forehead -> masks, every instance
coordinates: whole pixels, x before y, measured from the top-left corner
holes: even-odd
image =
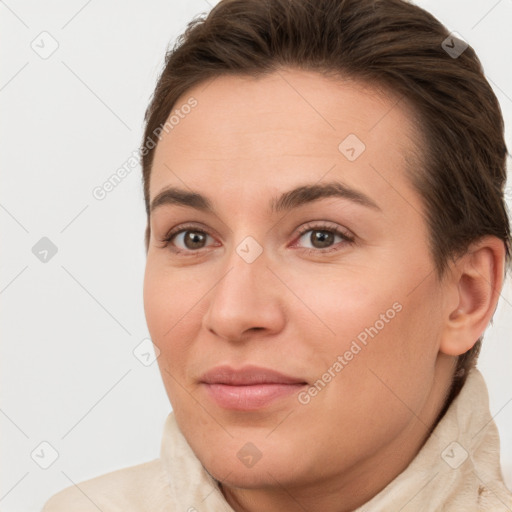
[[[380,88],[345,78],[328,78],[313,71],[281,70],[259,78],[240,76],[218,76],[191,89],[181,96],[173,107],[172,128],[163,133],[155,151],[150,186],[151,199],[166,185],[178,184],[181,177],[190,188],[199,189],[201,185],[215,181],[225,187],[251,187],[256,184],[281,188],[306,178],[317,180],[328,172],[330,178],[342,176],[345,182],[370,190],[369,179],[382,190],[387,179],[397,182],[405,179],[406,156],[414,150],[418,138],[413,122],[412,109],[404,99]],[[193,109],[182,107],[191,101],[196,102]]]

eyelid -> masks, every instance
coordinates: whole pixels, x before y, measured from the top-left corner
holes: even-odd
[[[210,230],[199,226],[194,223],[185,223],[177,226],[168,231],[160,240],[164,244],[163,247],[167,247],[171,242],[173,238],[182,233],[188,231],[194,231],[203,233],[210,237],[215,238],[215,237]],[[183,253],[196,254],[205,249],[192,250],[188,250],[177,248],[171,250],[176,253]]]
[[[356,239],[355,235],[348,229],[337,224],[331,223],[328,221],[310,221],[301,227],[292,246],[295,248],[298,241],[309,231],[329,231],[342,238],[342,242],[338,242],[326,248],[316,249],[318,248],[299,247],[295,250],[299,250],[307,254],[318,255],[323,255],[332,252],[338,252],[342,249],[338,247],[340,244],[347,245],[347,244],[351,245],[355,243]]]
[[[185,222],[184,224],[180,224],[172,228],[162,237],[162,241],[168,241],[174,236],[184,231],[191,230],[189,231],[195,230],[199,232],[203,232],[213,237],[209,229],[206,229],[193,223],[189,223]]]
[[[346,228],[335,223],[331,223],[330,221],[319,220],[317,221],[310,221],[303,225],[298,229],[298,235],[299,237],[308,231],[313,230],[319,231],[326,230],[336,232],[348,239],[356,238],[351,231]]]

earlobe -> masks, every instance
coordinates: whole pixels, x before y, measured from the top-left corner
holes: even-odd
[[[455,293],[456,301],[447,307],[446,316],[440,347],[440,351],[448,355],[458,356],[470,350],[483,333],[491,320],[495,310],[502,287],[504,278],[505,248],[503,241],[493,236],[486,236],[470,246],[465,254],[458,258],[453,264],[448,284]]]

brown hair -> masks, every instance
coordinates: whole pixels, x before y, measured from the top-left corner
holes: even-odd
[[[507,265],[510,261],[510,229],[504,195],[507,150],[504,138],[504,125],[499,103],[484,75],[481,63],[470,45],[459,55],[450,55],[447,50],[456,45],[448,30],[433,16],[419,7],[401,0],[223,0],[210,11],[193,19],[166,56],[165,64],[147,111],[142,150],[143,184],[148,223],[145,238],[147,251],[150,237],[149,185],[155,144],[151,136],[159,136],[178,98],[191,88],[208,79],[224,74],[259,76],[286,67],[354,78],[394,92],[413,105],[426,147],[417,149],[423,156],[420,168],[411,173],[411,181],[424,200],[433,260],[439,277],[443,276],[448,259],[464,253],[470,244],[485,235],[494,235],[505,242]],[[475,364],[481,344],[481,337],[472,349],[459,357],[449,403],[462,387],[469,369]]]

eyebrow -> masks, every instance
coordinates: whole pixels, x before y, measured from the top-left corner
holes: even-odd
[[[334,181],[321,184],[311,184],[299,186],[283,193],[278,197],[270,199],[269,208],[272,213],[277,213],[291,210],[324,198],[339,197],[378,211],[382,211],[375,201],[360,191],[350,187],[340,182]],[[173,204],[193,208],[208,213],[215,213],[212,203],[209,199],[200,193],[186,190],[175,187],[167,187],[158,193],[151,203],[150,212],[152,212],[163,205]]]

